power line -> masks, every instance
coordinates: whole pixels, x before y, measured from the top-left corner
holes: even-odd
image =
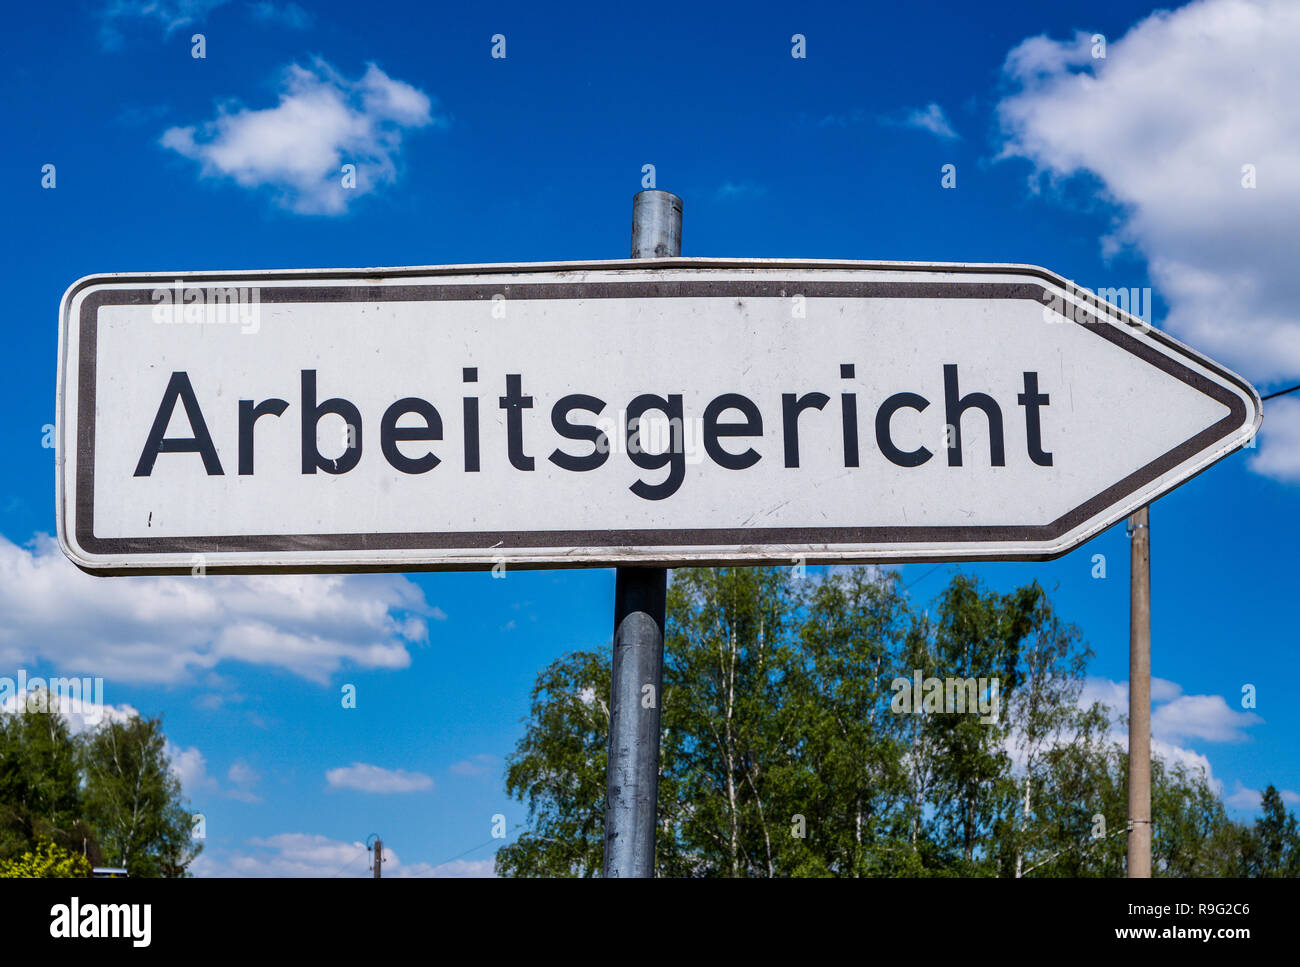
[[[1261,397],[1261,400],[1267,400],[1294,392],[1300,389],[1300,384],[1298,384],[1289,388],[1265,395]]]
[[[498,841],[501,837],[493,837],[493,838],[439,863],[433,864],[434,868],[445,865],[480,849],[494,842]],[[509,832],[517,831],[526,824],[518,823]]]
[[[361,858],[366,854],[362,853],[350,859],[329,878],[337,878],[346,869],[355,863],[359,859]]]
[[[440,867],[470,854],[500,839],[495,837],[489,840],[441,862],[433,865],[434,868]]]
[[[905,591],[911,588],[922,581],[944,565],[946,562],[942,562],[933,567],[922,576],[903,586],[902,590]]]
[[[468,855],[471,853],[500,840],[500,837],[494,837],[461,853],[440,862],[432,865],[435,868],[442,866]],[[360,858],[361,854],[344,864],[332,877],[336,877]],[[525,825],[522,822],[514,826],[511,832],[517,831]]]

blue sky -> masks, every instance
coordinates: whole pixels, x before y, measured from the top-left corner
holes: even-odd
[[[93,272],[393,265],[615,258],[627,255],[631,199],[651,163],[659,186],[685,198],[683,255],[1036,262],[1089,287],[1152,287],[1156,323],[1254,380],[1263,393],[1300,382],[1299,283],[1287,259],[1300,243],[1300,139],[1294,113],[1300,19],[1289,1],[1206,0],[1151,19],[1152,6],[1129,2],[847,4],[462,5],[82,1],[75,16],[36,4],[9,10],[1,49],[5,231],[0,233],[8,301],[0,505],[0,673],[103,675],[106,704],[162,715],[192,802],[208,819],[203,873],[365,873],[365,854],[350,844],[380,832],[398,858],[394,872],[472,875],[490,870],[492,816],[503,813],[513,830],[526,816],[502,791],[502,760],[518,737],[535,673],[567,650],[609,646],[612,570],[278,579],[92,579],[79,574],[44,536],[54,533],[54,452],[41,442],[54,418],[58,300],[71,281]],[[1208,765],[1238,817],[1250,816],[1265,784],[1299,791],[1293,556],[1300,539],[1300,397],[1267,402],[1261,446],[1232,456],[1152,507],[1156,747]],[[984,564],[970,568],[998,589],[1038,579],[1096,649],[1091,694],[1121,702],[1127,672],[1128,542],[1120,526],[1052,564]],[[904,567],[920,601],[939,590],[951,568]],[[339,160],[357,161],[358,190],[335,191]],[[230,627],[257,628],[261,648],[229,634]],[[1240,709],[1245,683],[1258,687],[1257,709]],[[343,685],[357,685],[358,708],[341,709]],[[942,165],[956,165],[957,188],[940,187]],[[793,34],[806,37],[806,58],[791,57]],[[505,58],[492,58],[493,34],[505,35]],[[192,35],[203,34],[206,57],[192,57]],[[1107,577],[1093,578],[1095,554],[1105,555]]]

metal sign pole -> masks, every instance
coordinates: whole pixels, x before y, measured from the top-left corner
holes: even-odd
[[[618,567],[616,580],[603,876],[611,878],[653,878],[658,785],[661,700],[667,569],[655,567]],[[680,255],[682,201],[676,195],[651,189],[634,196],[631,257],[652,258]],[[670,446],[682,446],[682,428],[672,428]]]
[[[1150,755],[1150,546],[1149,507],[1143,507],[1130,517],[1128,528],[1131,540],[1130,664],[1129,697],[1129,768],[1127,874],[1128,878],[1149,878],[1151,874],[1151,845],[1152,841],[1150,784],[1151,778]]]

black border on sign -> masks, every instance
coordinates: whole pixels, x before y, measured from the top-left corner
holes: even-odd
[[[83,299],[80,316],[76,450],[75,535],[79,548],[94,554],[317,552],[441,550],[482,551],[576,548],[753,546],[939,543],[1049,542],[1063,535],[1239,429],[1247,413],[1241,397],[1092,312],[1063,302],[1039,282],[939,282],[812,280],[640,280],[581,282],[444,283],[275,286],[261,290],[262,303],[293,302],[485,301],[500,293],[508,300],[702,297],[739,298],[785,297],[892,298],[1025,299],[1052,306],[1062,316],[1228,407],[1229,414],[1052,522],[1041,525],[725,528],[419,532],[175,537],[99,538],[93,534],[97,339],[98,309],[112,305],[151,305],[155,287],[99,290]],[[1128,319],[1125,313],[1034,266],[962,265],[709,262],[657,260],[656,268],[871,269],[877,271],[932,271],[1019,274],[1044,280],[1112,316]],[[278,273],[175,273],[191,285],[294,279],[295,272]],[[1216,371],[1250,396],[1256,395],[1247,383],[1170,341],[1165,347]],[[438,274],[437,270],[336,272],[335,276],[384,278]],[[454,273],[529,272],[529,266],[456,266]],[[414,561],[393,565],[345,565],[346,570],[415,570],[431,566]],[[644,263],[594,263],[584,269],[652,268]],[[538,264],[531,271],[572,271],[573,266]],[[331,566],[285,563],[285,569],[329,570]],[[133,278],[89,277],[82,284],[128,281]],[[1072,548],[1049,554],[1028,552],[1038,559],[1057,557]],[[239,564],[214,566],[213,570],[239,571]],[[482,567],[486,564],[447,562],[453,567]],[[275,566],[248,566],[248,570],[268,570]],[[159,284],[166,278],[160,273],[149,278]],[[572,566],[594,566],[580,559]],[[308,282],[321,274],[303,275]]]

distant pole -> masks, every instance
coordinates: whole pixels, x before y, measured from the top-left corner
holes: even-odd
[[[652,567],[618,567],[616,577],[603,873],[606,878],[653,878],[659,762],[660,722],[667,569]],[[642,191],[634,197],[631,256],[635,258],[680,256],[682,199],[665,191]],[[672,433],[670,446],[681,446],[681,430]]]
[[[1131,878],[1151,878],[1150,713],[1150,544],[1149,507],[1144,507],[1130,517],[1128,527],[1131,543],[1130,649],[1129,702],[1129,772],[1127,876]]]
[[[373,849],[374,856],[373,859],[373,878],[377,879],[381,878],[382,858],[382,850],[383,844],[381,839],[376,838]]]

